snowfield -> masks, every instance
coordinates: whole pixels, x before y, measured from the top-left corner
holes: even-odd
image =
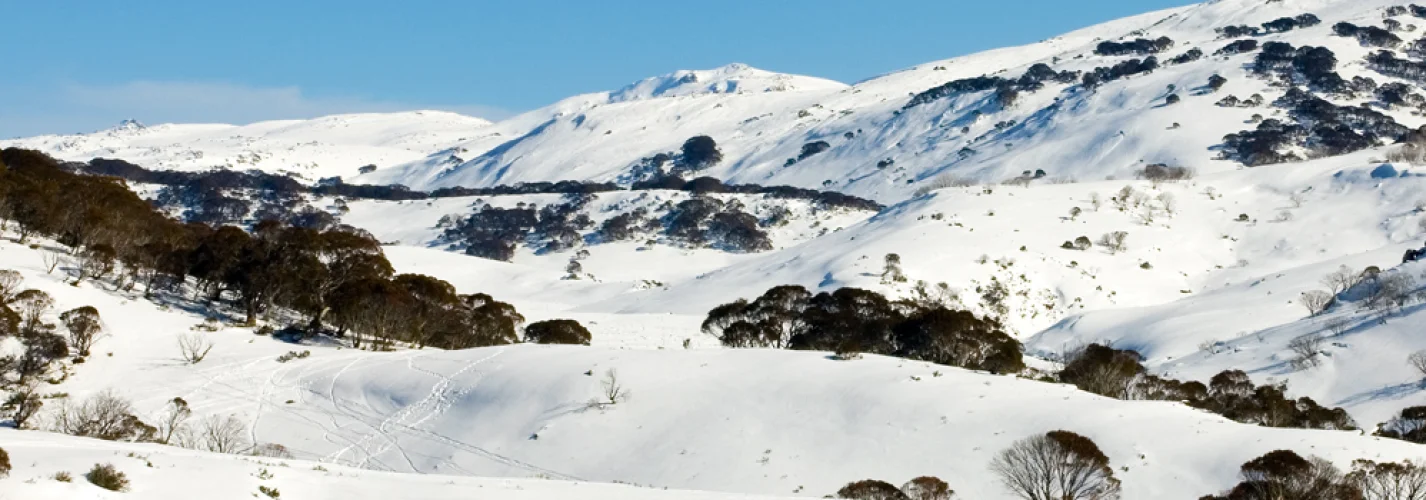
[[[324,499],[464,499],[473,496],[503,500],[542,500],[576,498],[595,500],[752,500],[772,497],[643,488],[633,486],[574,482],[543,479],[495,479],[426,475],[397,474],[312,462],[214,454],[164,446],[108,442],[43,433],[2,430],[0,440],[15,462],[0,498],[56,500],[132,498],[155,499],[240,499],[261,498],[258,486],[274,488],[285,498]],[[121,493],[108,492],[85,482],[83,474],[97,463],[109,463],[127,475],[131,490]],[[58,472],[68,472],[74,479],[68,484],[51,479]]]
[[[37,249],[0,239],[0,265],[57,298],[56,311],[94,305],[108,332],[88,359],[41,392],[78,399],[110,388],[133,401],[142,418],[156,418],[174,396],[188,400],[198,418],[232,416],[242,421],[248,441],[286,446],[293,460],[217,455],[153,445],[97,442],[40,432],[0,430],[15,469],[0,485],[0,498],[123,498],[85,484],[80,474],[95,462],[112,462],[131,476],[134,498],[189,498],[198,487],[220,498],[251,498],[259,484],[281,488],[285,498],[741,498],[751,495],[823,497],[854,480],[877,479],[898,485],[921,474],[944,478],[962,499],[1014,499],[987,468],[995,454],[1022,438],[1061,428],[1091,437],[1109,458],[1127,499],[1196,499],[1232,487],[1243,462],[1280,448],[1323,457],[1344,468],[1356,459],[1422,462],[1422,445],[1370,436],[1377,426],[1407,407],[1426,405],[1426,382],[1406,357],[1426,348],[1426,307],[1418,300],[1389,315],[1368,309],[1361,288],[1345,291],[1326,312],[1311,317],[1301,298],[1341,267],[1414,277],[1417,296],[1426,296],[1426,263],[1402,263],[1403,252],[1426,245],[1426,169],[1387,159],[1395,146],[1251,168],[1218,157],[1226,134],[1255,128],[1254,115],[1290,120],[1282,107],[1216,107],[1222,97],[1261,94],[1269,104],[1287,90],[1248,73],[1254,54],[1212,55],[1227,42],[1214,29],[1312,13],[1322,24],[1252,38],[1331,48],[1342,77],[1406,82],[1374,72],[1362,60],[1374,48],[1330,33],[1338,21],[1381,27],[1386,0],[1220,0],[1108,22],[1033,44],[932,62],[850,85],[737,65],[651,77],[616,90],[578,96],[496,123],[434,110],[235,125],[126,125],[96,133],[0,141],[76,161],[115,156],[155,170],[256,169],[422,189],[575,179],[629,183],[641,158],[676,152],[689,136],[710,135],[722,150],[723,161],[699,173],[726,181],[836,190],[888,204],[881,212],[826,209],[805,201],[718,193],[758,218],[786,208],[788,222],[767,228],[773,249],[743,254],[643,238],[609,243],[582,234],[578,246],[554,252],[520,246],[509,263],[467,256],[441,236],[452,220],[486,204],[503,208],[561,203],[556,194],[457,197],[410,201],[312,199],[312,204],[377,237],[396,272],[425,274],[514,305],[527,320],[576,319],[593,333],[592,346],[513,345],[454,351],[400,347],[390,353],[350,349],[336,339],[291,343],[225,323],[204,335],[216,344],[208,358],[191,366],[180,359],[176,341],[212,316],[232,318],[233,312],[175,295],[152,300],[45,270],[46,240]],[[823,352],[723,348],[699,329],[710,308],[792,283],[816,292],[856,286],[897,298],[912,297],[919,282],[952,291],[947,305],[997,317],[1025,346],[1027,374],[1000,375],[875,355],[844,361]],[[1092,342],[1137,351],[1156,375],[1205,382],[1223,370],[1242,369],[1258,384],[1285,384],[1287,394],[1347,410],[1361,431],[1258,428],[1171,401],[1119,401],[1040,379],[1074,350]],[[1037,62],[1062,70],[1090,70],[1130,59],[1092,53],[1099,42],[1162,37],[1175,41],[1161,61],[1198,47],[1204,58],[1104,83],[1095,90],[1053,81],[1006,106],[990,91],[957,93],[909,107],[911,96],[956,79],[987,75],[1016,78]],[[598,192],[584,209],[595,224],[638,206],[655,214],[694,195],[681,191]],[[1369,93],[1334,104],[1375,108],[1414,130],[1426,121],[1411,105],[1385,109]],[[1135,175],[1156,162],[1194,170],[1191,180],[1154,182]],[[1322,344],[1306,363],[1293,363],[1293,341],[1319,335]],[[908,281],[883,280],[887,254],[897,254]],[[565,267],[581,250],[582,275],[570,280]],[[996,283],[1007,292],[999,305],[982,297]],[[47,479],[62,469],[77,475],[72,485]],[[1217,92],[1205,87],[1215,73],[1229,79]],[[1037,169],[1046,175],[1019,183],[1004,182]],[[628,396],[608,399],[611,376]],[[826,141],[825,151],[802,154],[813,141]]]

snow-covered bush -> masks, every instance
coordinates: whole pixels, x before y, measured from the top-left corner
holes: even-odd
[[[909,500],[907,496],[896,487],[883,481],[875,480],[863,480],[850,483],[838,490],[836,498],[852,500]]]
[[[978,317],[968,311],[947,309],[944,304],[911,300],[894,303],[877,293],[853,287],[813,295],[802,286],[786,285],[772,288],[752,302],[743,299],[714,308],[702,324],[702,331],[718,338],[726,347],[763,347],[829,351],[837,353],[874,353],[1000,373],[1014,373],[1023,369],[1020,343],[1005,333],[996,320]]]
[[[89,482],[99,487],[112,491],[120,492],[129,490],[129,481],[124,473],[118,470],[111,464],[96,464],[85,476]]]
[[[525,341],[540,344],[558,344],[589,345],[591,340],[591,333],[583,326],[573,319],[555,319],[530,323],[525,329]]]

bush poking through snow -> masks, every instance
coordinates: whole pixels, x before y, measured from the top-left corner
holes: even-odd
[[[0,478],[7,477],[12,469],[10,459],[8,453],[2,448],[0,448]]]
[[[129,482],[126,476],[123,472],[119,471],[111,464],[96,464],[85,476],[89,482],[97,486],[112,491],[121,492],[129,490]]]
[[[253,447],[250,453],[252,456],[272,458],[290,459],[294,458],[291,452],[283,445],[275,443],[262,443]]]
[[[177,340],[177,344],[181,355],[181,359],[190,364],[196,364],[202,361],[213,347],[213,343],[200,333],[190,333],[180,335]]]
[[[587,329],[575,320],[569,319],[555,319],[531,323],[525,330],[525,342],[547,344],[590,345],[592,335]]]
[[[69,472],[65,471],[60,471],[55,473],[52,477],[55,481],[65,483],[69,483],[73,480],[72,476]]]
[[[901,487],[901,492],[910,500],[948,500],[955,494],[946,482],[934,476],[922,476],[910,480]]]
[[[850,483],[841,488],[837,493],[837,498],[853,500],[909,500],[907,496],[893,485],[880,480],[863,480]]]
[[[1120,481],[1115,478],[1107,456],[1103,454],[1094,442],[1088,438],[1072,432],[1058,430],[1020,440],[996,456],[990,467],[1006,487],[1023,500],[1114,500],[1119,498]]]
[[[1125,251],[1126,247],[1127,232],[1121,231],[1114,231],[1101,236],[1097,243],[1108,250],[1111,255]]]
[[[883,272],[881,276],[881,284],[901,283],[908,281],[902,270],[900,254],[892,253],[887,253],[884,258],[884,265]]]

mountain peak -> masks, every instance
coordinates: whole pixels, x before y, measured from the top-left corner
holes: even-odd
[[[807,76],[779,73],[763,70],[741,63],[733,63],[705,70],[682,70],[641,80],[611,93],[610,102],[621,102],[644,99],[706,94],[727,94],[839,89],[847,86],[839,82]]]

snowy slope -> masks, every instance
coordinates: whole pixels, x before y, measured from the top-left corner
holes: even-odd
[[[967,497],[1008,498],[985,468],[994,453],[1020,438],[1059,427],[1090,435],[1111,458],[1125,484],[1127,498],[1194,498],[1232,485],[1237,464],[1272,449],[1291,448],[1325,456],[1343,466],[1356,457],[1395,461],[1416,456],[1419,446],[1346,432],[1272,429],[1236,423],[1174,403],[1119,401],[1095,396],[1067,386],[876,356],[850,362],[833,360],[825,353],[765,350],[667,349],[520,345],[456,351],[416,350],[376,353],[324,345],[294,345],[233,327],[206,334],[217,346],[204,362],[191,366],[178,361],[174,339],[200,322],[204,312],[182,302],[164,307],[84,284],[75,288],[43,272],[37,251],[9,243],[0,247],[0,259],[24,273],[26,286],[44,289],[58,298],[57,310],[92,304],[102,313],[109,336],[97,343],[94,355],[57,388],[75,398],[112,388],[133,400],[142,417],[155,418],[167,400],[183,396],[199,415],[235,415],[244,423],[251,442],[283,444],[299,459],[401,472],[635,483],[648,486],[820,497],[855,479],[880,478],[896,483],[924,473],[943,477]],[[31,476],[91,464],[96,454],[86,451],[27,464]],[[600,379],[612,368],[633,396],[610,406],[590,406],[601,393]],[[0,434],[0,445],[15,454],[39,445],[30,434]],[[225,471],[254,465],[238,461],[214,464],[212,474],[233,478],[235,488],[251,488],[250,479]],[[311,356],[283,363],[276,357],[293,350],[311,350]],[[617,328],[595,331],[596,337],[640,334]],[[1186,442],[1160,439],[1169,433],[1197,436]],[[159,459],[158,469],[176,466]]]
[[[1227,94],[1284,94],[1243,70],[1252,54],[1204,59],[1105,84],[1094,92],[1054,83],[1002,108],[986,92],[949,96],[903,110],[912,95],[951,80],[984,74],[1019,75],[1036,62],[1079,71],[1127,60],[1090,53],[1099,41],[1167,36],[1177,43],[1161,60],[1195,47],[1210,54],[1223,45],[1213,28],[1312,12],[1324,21],[1317,26],[1255,38],[1331,47],[1343,76],[1395,81],[1362,67],[1368,48],[1329,32],[1338,20],[1379,27],[1385,2],[1222,0],[1105,23],[1034,44],[926,64],[850,85],[735,66],[649,78],[615,91],[577,96],[496,124],[445,114],[366,115],[237,127],[170,125],[21,141],[69,159],[116,155],[156,168],[245,167],[256,150],[260,169],[301,171],[309,178],[339,174],[354,182],[476,186],[567,179],[619,180],[640,157],[675,151],[690,135],[713,135],[726,159],[703,173],[736,182],[834,188],[893,204],[880,214],[820,212],[790,201],[797,218],[771,231],[775,249],[746,255],[639,242],[593,244],[553,253],[520,248],[511,263],[480,259],[443,249],[439,220],[483,204],[554,203],[558,195],[495,196],[399,202],[349,200],[341,220],[375,234],[397,271],[439,276],[464,293],[486,292],[513,304],[531,320],[572,317],[593,331],[593,347],[513,346],[454,352],[428,350],[372,353],[323,345],[291,345],[235,327],[212,333],[218,348],[199,366],[179,363],[173,341],[211,312],[181,300],[162,306],[85,284],[75,287],[43,272],[38,252],[0,241],[0,267],[21,269],[27,284],[58,296],[60,308],[98,306],[111,334],[58,390],[78,397],[115,386],[150,416],[173,396],[184,396],[200,414],[240,416],[254,441],[282,443],[302,459],[382,470],[464,476],[541,477],[766,494],[827,495],[849,481],[876,477],[896,484],[921,474],[941,476],[966,498],[1007,498],[985,467],[993,454],[1018,438],[1060,427],[1083,433],[1103,446],[1125,484],[1125,498],[1196,498],[1231,485],[1241,462],[1278,447],[1322,455],[1342,466],[1357,458],[1419,458],[1420,446],[1341,432],[1258,428],[1167,402],[1117,401],[1059,385],[880,357],[841,362],[820,353],[721,349],[697,328],[711,307],[789,283],[824,292],[851,285],[905,298],[917,280],[947,283],[970,311],[998,314],[979,295],[994,280],[1009,290],[1002,317],[1032,357],[1050,358],[1091,341],[1139,351],[1150,370],[1200,382],[1225,369],[1247,370],[1257,383],[1286,381],[1289,394],[1344,408],[1367,430],[1405,407],[1426,403],[1426,388],[1404,358],[1425,346],[1426,311],[1418,304],[1382,322],[1349,299],[1322,317],[1309,318],[1298,297],[1339,266],[1392,268],[1426,237],[1426,177],[1416,165],[1383,162],[1389,148],[1249,169],[1213,158],[1224,134],[1252,128],[1249,117],[1281,109],[1214,107]],[[596,222],[623,208],[685,199],[682,192],[602,192],[590,209]],[[0,447],[84,449],[53,461],[90,462],[96,448],[53,437],[0,435]],[[606,369],[617,369],[634,397],[609,408],[589,407]],[[1298,370],[1288,364],[1290,341],[1310,332],[1328,336],[1315,366]],[[1133,179],[1133,171],[1158,161],[1197,169],[1193,180],[1159,183]],[[1064,242],[1125,231],[1124,250],[1061,248]],[[514,495],[528,483],[446,478],[409,481],[483,486]],[[898,253],[910,283],[882,283],[883,258]],[[941,174],[989,183],[916,192]],[[564,280],[564,264],[582,247],[588,279]],[[808,141],[826,140],[831,149],[785,166]],[[1049,176],[1023,187],[998,183],[1035,168]],[[213,458],[214,467],[241,478],[251,463]],[[1198,89],[1215,73],[1230,78],[1223,90],[1201,96]],[[1404,106],[1386,112],[1411,128],[1424,122]],[[279,364],[277,355],[310,348],[312,357]],[[383,168],[352,180],[355,168],[370,162]],[[63,495],[64,487],[41,483],[37,494]],[[764,208],[752,195],[739,197],[753,213]],[[1134,191],[1122,208],[1113,199],[1126,186]],[[1184,101],[1164,106],[1171,83]],[[1397,271],[1419,276],[1426,268],[1410,263]],[[28,475],[49,474],[48,457]]]
[[[271,123],[239,128],[223,126],[162,126],[160,131],[114,130],[80,136],[48,136],[0,143],[35,147],[68,159],[117,156],[157,169],[255,165],[268,170],[300,172],[309,178],[340,174],[352,182],[407,185],[416,188],[490,185],[569,179],[608,181],[628,179],[630,168],[642,158],[674,151],[689,137],[708,134],[718,142],[725,160],[702,173],[730,181],[834,189],[887,202],[901,201],[935,177],[946,175],[996,183],[1041,168],[1052,178],[1085,180],[1129,176],[1144,164],[1161,163],[1190,167],[1206,173],[1233,169],[1236,163],[1216,159],[1223,135],[1252,128],[1248,118],[1257,113],[1270,117],[1281,110],[1214,106],[1222,97],[1261,94],[1268,103],[1285,92],[1246,70],[1255,54],[1211,55],[1229,42],[1214,31],[1222,26],[1259,23],[1311,13],[1323,20],[1319,25],[1250,37],[1261,44],[1274,41],[1329,47],[1337,56],[1337,70],[1347,81],[1362,75],[1383,83],[1399,81],[1367,69],[1362,58],[1376,49],[1331,33],[1334,22],[1380,27],[1388,0],[1268,2],[1256,0],[1222,0],[1116,20],[1027,45],[931,62],[850,85],[810,77],[773,73],[738,64],[703,71],[681,71],[635,82],[621,89],[572,97],[488,126],[479,120],[432,112],[317,119],[303,124]],[[1039,91],[1023,92],[1012,106],[999,105],[990,91],[960,93],[910,107],[911,96],[953,80],[985,75],[1014,78],[1040,62],[1058,71],[1088,71],[1145,56],[1096,56],[1093,48],[1102,41],[1172,38],[1174,47],[1157,54],[1159,70],[1111,81],[1091,91],[1077,84],[1049,83]],[[1403,106],[1384,112],[1412,129],[1424,122]],[[829,150],[797,161],[804,144],[825,141]],[[1207,54],[1201,59],[1179,65],[1166,62],[1194,48]],[[1209,93],[1205,82],[1216,73],[1229,79],[1221,90]],[[370,163],[382,169],[352,180],[356,167]],[[1372,100],[1366,96],[1337,103],[1351,106]],[[323,129],[321,134],[290,131],[291,127]],[[1184,98],[1179,104],[1164,104],[1170,93]],[[349,126],[367,132],[334,134]]]
[[[388,499],[392,498],[463,499],[473,496],[503,500],[545,500],[575,498],[595,500],[676,500],[722,500],[768,498],[732,494],[661,490],[624,485],[582,483],[541,479],[493,479],[384,473],[330,464],[216,454],[155,445],[116,443],[44,433],[0,430],[0,444],[10,455],[14,468],[7,479],[0,479],[3,497],[36,500],[138,498],[153,500],[222,499],[262,498],[257,487],[275,488],[283,498],[322,499]],[[130,489],[122,493],[110,493],[86,482],[82,474],[96,464],[113,464],[130,481]],[[67,483],[52,479],[59,472],[69,473],[73,479]]]
[[[201,124],[165,124],[146,126],[136,121],[127,121],[114,128],[89,134],[44,136],[0,142],[0,146],[36,149],[64,160],[85,161],[94,158],[119,158],[148,168],[196,171],[223,168],[243,170],[256,169],[278,173],[289,173],[311,181],[330,176],[356,176],[360,167],[371,164],[382,166],[413,161],[439,151],[452,143],[481,136],[489,121],[442,111],[414,111],[400,113],[337,115],[307,120],[268,121],[245,125]]]
[[[1373,49],[1359,45],[1355,39],[1331,36],[1331,25],[1339,21],[1379,26],[1386,0],[1264,3],[1256,0],[1225,0],[1127,18],[1026,46],[933,62],[842,88],[811,87],[800,91],[743,94],[709,93],[605,104],[602,99],[588,99],[573,107],[567,102],[529,113],[517,122],[497,124],[508,141],[469,143],[458,158],[442,155],[369,175],[362,180],[418,186],[487,185],[559,178],[617,180],[640,158],[675,150],[686,138],[705,133],[719,142],[726,160],[703,173],[732,181],[831,188],[888,202],[900,201],[929,179],[945,174],[991,182],[1006,180],[1026,170],[1045,169],[1051,177],[1086,180],[1128,175],[1148,163],[1169,163],[1211,172],[1234,168],[1234,163],[1214,160],[1222,135],[1247,129],[1249,116],[1271,110],[1214,106],[1223,96],[1262,93],[1269,102],[1283,93],[1242,68],[1254,55],[1210,56],[1231,40],[1219,39],[1213,28],[1242,23],[1255,25],[1281,17],[1312,13],[1324,20],[1317,26],[1255,37],[1257,41],[1327,46],[1337,54],[1339,72],[1348,80],[1358,75],[1394,82],[1363,67],[1362,58]],[[1094,55],[1093,48],[1102,40],[1164,37],[1175,40],[1174,48],[1156,55],[1164,61],[1196,47],[1209,57],[1110,82],[1091,92],[1076,85],[1050,84],[1040,91],[1023,93],[1013,107],[995,105],[989,92],[959,94],[903,110],[911,95],[954,79],[990,75],[1014,78],[1036,63],[1047,63],[1057,71],[1112,66],[1131,57]],[[806,142],[826,141],[832,149],[788,166]],[[1230,80],[1219,92],[1205,92],[1206,80],[1217,73]],[[1402,110],[1386,112],[1413,129],[1423,121]],[[1174,92],[1184,97],[1181,103],[1167,107],[1163,100]],[[962,158],[960,152],[968,147],[976,154]],[[889,168],[877,167],[886,160],[895,161]]]

